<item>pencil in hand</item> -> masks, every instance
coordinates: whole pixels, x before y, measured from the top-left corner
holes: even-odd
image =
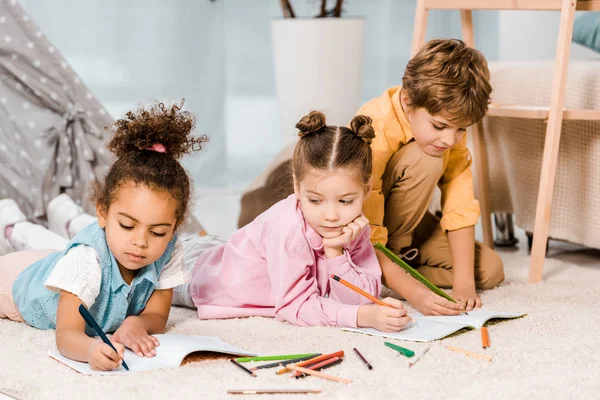
[[[98,324],[93,317],[85,307],[83,304],[80,304],[78,309],[80,314],[89,326],[93,329],[103,342],[112,348],[118,354],[117,350],[104,333]],[[121,363],[124,368],[129,372],[129,368],[124,359],[123,358]]]
[[[356,292],[371,300],[373,302],[379,305],[384,306],[391,308],[395,308],[393,306],[389,304],[384,302],[368,293],[357,287],[348,282],[334,274],[333,275],[332,273],[331,278],[347,287]]]

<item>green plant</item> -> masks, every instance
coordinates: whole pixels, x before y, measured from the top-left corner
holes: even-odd
[[[328,0],[320,0],[320,11],[316,18],[334,17],[338,18],[341,17],[343,0],[335,0],[335,4],[333,8],[327,9]],[[280,4],[285,18],[296,18],[296,15],[292,7],[290,0],[280,0]]]

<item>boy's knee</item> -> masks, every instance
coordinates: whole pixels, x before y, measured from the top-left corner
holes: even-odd
[[[411,177],[416,179],[420,182],[429,182],[434,185],[437,184],[444,171],[444,161],[443,157],[434,157],[427,154],[423,151],[417,143],[414,141],[403,146],[393,156],[388,163],[386,170],[386,175],[389,175],[395,181],[401,178]]]
[[[497,286],[504,281],[504,273],[503,262],[499,255],[494,251],[486,246],[481,245],[479,263],[477,267],[476,283],[477,289],[484,290],[491,289]]]

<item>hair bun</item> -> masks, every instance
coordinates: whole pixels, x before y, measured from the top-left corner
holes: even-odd
[[[369,144],[371,144],[373,138],[375,138],[375,132],[372,126],[372,118],[362,115],[357,115],[351,120],[350,127],[353,132],[362,139]]]
[[[115,133],[107,148],[119,158],[129,153],[136,153],[142,151],[153,151],[178,159],[184,155],[202,148],[202,144],[208,140],[205,134],[195,139],[192,133],[195,123],[195,119],[192,114],[186,111],[181,111],[184,101],[179,104],[175,104],[169,107],[162,103],[155,103],[145,107],[141,104],[137,110],[128,112],[125,117],[115,122]]]
[[[304,116],[296,125],[296,128],[300,131],[298,134],[299,137],[303,137],[309,134],[317,132],[326,126],[326,118],[324,114],[318,111],[311,111],[308,115]]]

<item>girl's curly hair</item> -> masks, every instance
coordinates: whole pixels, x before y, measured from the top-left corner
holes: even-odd
[[[152,189],[169,193],[177,202],[176,216],[178,225],[185,219],[191,195],[190,179],[178,159],[191,152],[201,150],[202,144],[208,141],[206,134],[196,138],[191,134],[196,122],[191,113],[182,110],[184,101],[180,104],[176,104],[168,108],[162,103],[153,104],[146,108],[142,106],[135,112],[129,111],[124,118],[116,121],[114,136],[107,147],[117,158],[109,170],[103,184],[95,183],[92,199],[101,208],[107,211],[110,205],[115,199],[119,188],[128,183],[142,184]]]

